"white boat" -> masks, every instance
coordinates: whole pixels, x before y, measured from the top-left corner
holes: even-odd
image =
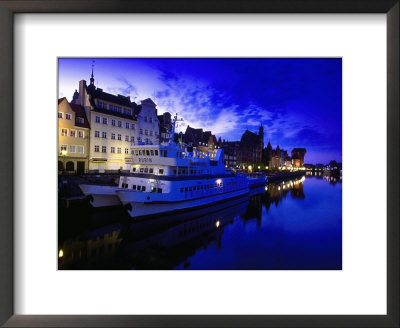
[[[98,185],[80,184],[79,186],[84,195],[89,199],[90,203],[94,207],[104,207],[117,206],[122,204],[119,198],[116,193],[118,186]]]
[[[132,146],[133,156],[130,172],[126,174],[121,175],[119,185],[116,193],[123,205],[127,207],[129,214],[133,217],[155,216],[162,214],[186,211],[192,209],[208,206],[234,199],[249,193],[249,184],[245,175],[226,171],[223,160],[223,149],[218,149],[214,157],[200,152],[190,146],[183,143],[175,143],[173,139],[177,117],[175,116],[172,126],[171,137],[168,143],[157,145],[138,145]]]

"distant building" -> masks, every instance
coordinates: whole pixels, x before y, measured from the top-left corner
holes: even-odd
[[[89,140],[90,126],[83,107],[79,105],[69,103],[65,97],[58,100],[58,172],[76,173],[81,174],[88,171],[89,159]]]
[[[201,128],[196,129],[189,126],[188,125],[186,130],[182,137],[183,137],[183,142],[190,145],[195,147],[199,151],[205,154],[209,152],[211,157],[215,156],[216,151],[219,147],[216,137],[212,133],[211,131],[205,131]]]
[[[172,129],[172,121],[170,112],[166,112],[161,115],[158,115],[159,125],[160,139],[160,143],[169,141],[171,136],[170,133]]]
[[[291,153],[293,167],[298,168],[303,167],[304,165],[304,158],[306,153],[306,149],[304,148],[294,148]]]
[[[260,126],[257,134],[248,130],[245,131],[241,138],[239,150],[237,154],[237,161],[240,166],[245,166],[247,169],[250,165],[254,168],[262,164],[262,154],[264,146],[264,131],[263,126]]]
[[[222,142],[222,147],[224,150],[224,161],[226,166],[231,167],[235,167],[238,165],[237,158],[239,152],[240,146],[240,142],[238,141],[233,141],[231,142],[226,141]]]

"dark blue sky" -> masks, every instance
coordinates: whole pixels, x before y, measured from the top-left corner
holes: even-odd
[[[340,58],[159,58],[124,58],[120,59],[104,58],[95,58],[95,85],[111,93],[129,95],[139,103],[141,99],[151,97],[157,104],[159,114],[168,111],[184,118],[184,124],[179,128],[184,131],[187,125],[211,131],[219,137],[232,141],[239,140],[246,128],[257,133],[260,123],[264,125],[266,145],[269,140],[273,147],[277,146],[290,152],[294,147],[305,147],[307,151],[305,162],[310,163],[327,163],[333,159],[342,162],[342,62]],[[89,82],[92,59],[66,58],[59,60],[59,97],[66,97],[69,101],[81,78]]]

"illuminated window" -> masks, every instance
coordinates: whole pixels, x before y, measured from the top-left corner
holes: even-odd
[[[63,151],[66,152],[67,150],[67,145],[61,145],[60,147],[60,151],[63,152]]]
[[[71,129],[70,132],[70,136],[72,137],[76,137],[76,130]]]
[[[80,130],[78,130],[78,137],[80,138],[84,138],[84,131]]]
[[[63,129],[65,128],[61,129],[61,136],[67,136],[68,134],[68,133],[67,129]]]

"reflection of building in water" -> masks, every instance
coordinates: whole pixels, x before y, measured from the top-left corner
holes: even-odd
[[[246,207],[246,211],[242,217],[245,222],[252,219],[256,218],[257,220],[257,226],[261,226],[262,214],[263,196],[262,194],[258,194],[250,197],[248,203]]]
[[[85,267],[103,267],[105,263],[112,263],[112,259],[116,252],[122,240],[120,234],[122,225],[116,224],[89,231],[72,240],[65,240],[59,247],[59,269],[73,269],[78,265],[82,270]],[[82,266],[84,262],[84,267]]]
[[[229,209],[178,224],[168,228],[162,231],[146,237],[135,240],[127,240],[123,245],[122,251],[122,256],[129,258],[128,262],[130,262],[132,267],[136,269],[171,269],[183,263],[186,268],[190,265],[187,259],[195,254],[199,248],[206,248],[213,242],[217,248],[221,248],[221,240],[224,228],[228,224],[233,223],[233,216],[238,210],[237,206]],[[131,230],[135,229],[135,225],[132,225]]]
[[[264,196],[264,203],[266,207],[267,212],[268,212],[272,203],[277,207],[281,200],[285,198],[289,192],[292,198],[304,199],[305,195],[303,187],[303,182],[305,179],[303,176],[301,179],[297,179],[285,181],[278,183],[269,183],[266,187],[266,192]]]

